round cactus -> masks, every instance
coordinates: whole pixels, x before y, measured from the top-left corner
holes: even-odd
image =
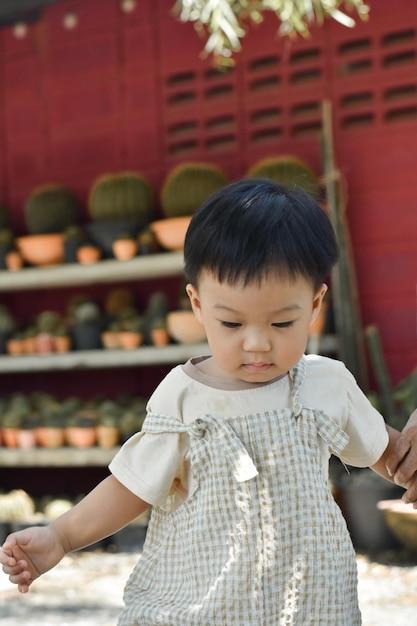
[[[192,215],[203,202],[213,193],[222,187],[228,182],[224,173],[216,166],[210,164],[194,162],[183,163],[173,169],[168,175],[164,182],[161,193],[161,205],[164,212],[167,217],[180,217]]]
[[[94,182],[89,195],[89,211],[93,221],[115,221],[140,219],[147,220],[151,218],[154,207],[154,196],[150,184],[141,174],[133,172],[124,172],[117,174],[107,174],[100,177]]]
[[[78,201],[70,190],[60,185],[54,184],[47,184],[35,188],[28,197],[25,207],[25,214],[27,230],[31,234],[40,234],[59,233],[64,232],[67,227],[78,224],[80,218]]]
[[[320,194],[320,184],[318,179],[311,169],[304,161],[292,156],[278,156],[263,159],[254,165],[248,172],[248,177],[255,177],[268,178],[280,183],[285,186],[296,185],[301,187],[316,199]]]

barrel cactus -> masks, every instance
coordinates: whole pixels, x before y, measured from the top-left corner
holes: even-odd
[[[150,184],[144,176],[135,172],[124,172],[113,174],[107,174],[100,177],[94,182],[89,195],[89,211],[93,220],[99,222],[112,221],[133,220],[150,221],[154,208],[154,195]]]
[[[206,163],[194,162],[180,164],[169,173],[164,182],[161,193],[161,206],[167,218],[191,216],[201,204],[213,193],[225,185],[228,181],[225,175],[217,166]]]
[[[263,159],[254,165],[248,172],[248,177],[255,177],[268,178],[280,183],[285,186],[296,185],[301,187],[316,199],[320,196],[320,184],[318,179],[309,166],[302,160],[292,156],[278,156]]]
[[[62,233],[70,226],[77,224],[80,218],[78,201],[72,192],[67,188],[57,184],[48,184],[37,187],[33,190],[26,201],[25,210],[25,214],[27,230],[31,234],[39,234]]]

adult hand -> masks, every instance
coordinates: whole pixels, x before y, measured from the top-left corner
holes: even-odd
[[[399,438],[396,443],[394,450],[388,457],[386,463],[387,470],[390,476],[392,476],[396,484],[400,485],[407,489],[403,496],[403,500],[408,503],[413,503],[413,507],[417,509],[417,408],[411,415]]]

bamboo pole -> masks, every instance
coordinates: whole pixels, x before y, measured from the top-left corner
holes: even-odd
[[[368,381],[363,329],[361,320],[355,271],[349,231],[345,213],[345,201],[340,182],[340,172],[336,169],[333,142],[332,106],[330,101],[326,100],[322,104],[322,124],[323,128],[322,143],[323,169],[329,215],[336,233],[339,249],[339,261],[333,271],[332,276],[332,289],[336,329],[339,337],[340,349],[340,357],[355,377],[359,385],[364,391],[368,391]]]

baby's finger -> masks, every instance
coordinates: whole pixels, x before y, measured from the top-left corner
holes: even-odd
[[[25,563],[19,562],[10,574],[8,579],[13,583],[18,585],[23,583],[26,584],[31,578],[31,574],[27,568],[27,566]]]

